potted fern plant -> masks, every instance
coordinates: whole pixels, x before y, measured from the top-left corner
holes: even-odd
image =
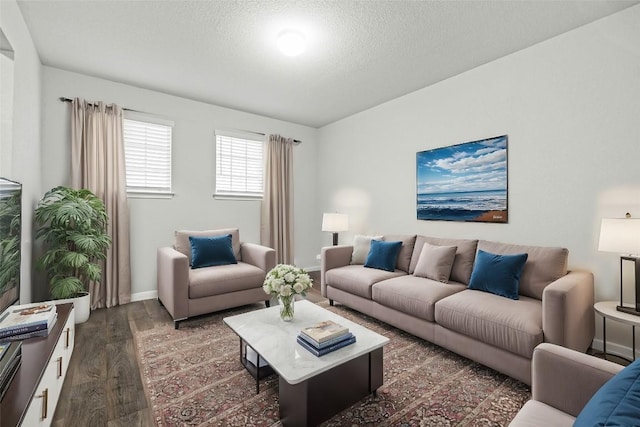
[[[44,252],[38,261],[38,268],[44,270],[49,281],[51,297],[57,300],[72,300],[76,308],[76,323],[81,323],[87,320],[90,313],[89,282],[100,282],[102,273],[99,261],[106,259],[106,251],[111,243],[111,238],[106,234],[108,218],[103,201],[90,191],[86,189],[75,190],[61,185],[48,191],[39,202],[35,211],[35,221],[37,226],[36,237],[44,242]]]

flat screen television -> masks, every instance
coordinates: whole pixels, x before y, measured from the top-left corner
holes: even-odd
[[[0,177],[0,313],[4,312],[6,308],[17,302],[20,294],[21,236],[21,219],[22,187],[20,183]]]

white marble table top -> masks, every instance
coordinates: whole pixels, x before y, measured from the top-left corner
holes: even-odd
[[[306,300],[296,301],[294,318],[290,323],[280,320],[279,305],[224,318],[224,322],[241,338],[266,360],[273,369],[289,384],[297,384],[345,362],[382,347],[389,343],[389,339],[362,326],[346,319]],[[324,320],[331,320],[347,327],[356,338],[356,342],[343,348],[320,357],[315,356],[297,343],[296,338],[302,329]]]

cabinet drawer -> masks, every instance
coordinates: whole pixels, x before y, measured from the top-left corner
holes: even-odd
[[[51,425],[51,424],[72,354],[74,345],[75,331],[74,310],[71,308],[68,318],[63,327],[62,332],[56,344],[51,357],[48,362],[43,374],[42,378],[37,387],[33,398],[30,403],[21,426],[30,427],[42,427]]]

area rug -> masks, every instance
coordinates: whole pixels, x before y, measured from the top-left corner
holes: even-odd
[[[261,382],[259,395],[255,391],[255,381],[239,362],[239,339],[222,321],[223,317],[261,308],[257,305],[216,314],[196,320],[182,323],[178,331],[169,324],[145,331],[134,331],[141,374],[156,426],[280,426],[278,415],[278,378],[274,375]],[[375,396],[369,396],[325,422],[322,426],[506,426],[531,395],[529,388],[520,382],[395,328],[342,306],[330,307],[323,301],[322,306],[389,338],[390,342],[384,349],[384,384]]]

